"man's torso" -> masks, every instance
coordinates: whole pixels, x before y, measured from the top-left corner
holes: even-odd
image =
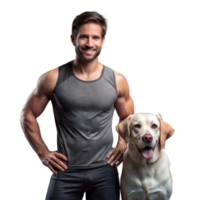
[[[60,69],[57,82],[51,99],[52,101],[58,135],[57,140],[58,150],[68,157],[68,168],[79,169],[90,168],[102,166],[107,164],[107,160],[106,155],[112,148],[113,139],[111,126],[114,109],[114,104],[118,96],[116,86],[115,75],[113,70],[103,65],[103,70],[101,75],[98,79],[91,81],[84,81],[77,78],[73,72],[72,61],[58,68]]]

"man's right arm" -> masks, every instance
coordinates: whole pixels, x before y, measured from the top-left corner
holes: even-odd
[[[57,169],[64,171],[68,167],[60,160],[64,160],[67,161],[67,157],[62,154],[55,151],[49,151],[47,147],[42,139],[40,132],[39,126],[36,119],[44,110],[50,99],[56,84],[58,76],[58,68],[53,70],[52,70],[42,75],[38,80],[37,86],[33,91],[29,97],[22,110],[20,120],[23,131],[27,139],[32,147],[38,155],[44,165],[48,167],[53,173],[57,174],[56,168]]]
[[[50,100],[51,96],[51,92],[52,90],[48,83],[50,74],[46,72],[39,77],[37,82],[36,83],[36,87],[32,90],[30,94],[26,100],[23,106],[20,114],[18,124],[19,122],[20,129],[23,135],[31,147],[38,157],[42,156],[44,152],[49,150],[43,139],[41,135],[41,132],[38,121],[37,119],[42,115]]]

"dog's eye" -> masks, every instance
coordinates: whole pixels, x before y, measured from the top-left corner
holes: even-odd
[[[136,128],[140,128],[141,127],[140,124],[137,124],[133,126]]]
[[[151,128],[156,129],[157,127],[156,123],[155,125],[154,123],[151,127]]]

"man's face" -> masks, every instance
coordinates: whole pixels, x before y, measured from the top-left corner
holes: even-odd
[[[80,27],[76,37],[75,39],[72,34],[71,38],[73,45],[74,43],[76,53],[81,59],[87,61],[91,61],[95,59],[100,53],[105,37],[102,40],[101,31],[101,26],[97,24],[93,23],[86,23],[88,24],[84,24]]]

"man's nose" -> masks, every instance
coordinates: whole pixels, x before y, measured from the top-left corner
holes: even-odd
[[[93,46],[93,42],[91,37],[89,37],[86,44],[88,47],[92,47]]]

